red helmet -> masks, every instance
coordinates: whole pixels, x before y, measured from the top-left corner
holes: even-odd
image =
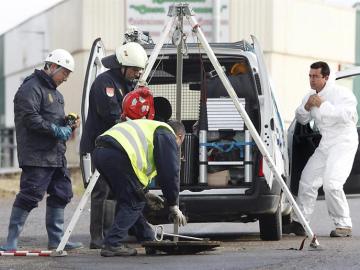
[[[149,88],[144,86],[142,86],[128,93],[124,98],[122,104],[123,113],[122,113],[121,117],[124,121],[126,118],[133,119],[139,119],[146,118],[151,120],[154,119],[155,112],[154,109],[154,105],[153,96]]]

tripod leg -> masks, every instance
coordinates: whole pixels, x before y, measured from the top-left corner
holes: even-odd
[[[91,177],[88,185],[76,209],[68,226],[62,238],[60,243],[56,250],[56,252],[61,254],[62,253],[67,242],[82,212],[87,201],[90,196],[93,189],[100,175],[100,174],[96,169],[95,171]]]

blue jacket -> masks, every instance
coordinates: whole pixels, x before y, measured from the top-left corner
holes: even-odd
[[[80,152],[83,154],[88,153],[92,153],[95,147],[95,142],[96,138],[110,128],[120,120],[120,116],[122,112],[122,101],[124,96],[133,89],[133,86],[121,76],[119,69],[111,69],[99,75],[92,84],[89,95],[89,104],[88,113],[80,144]]]
[[[20,167],[25,166],[54,167],[63,167],[66,163],[65,156],[66,146],[64,141],[56,139],[51,128],[51,122],[62,127],[65,123],[64,100],[62,95],[56,88],[56,86],[50,77],[42,70],[35,70],[34,73],[27,77],[19,88],[14,97],[14,110],[18,158]]]

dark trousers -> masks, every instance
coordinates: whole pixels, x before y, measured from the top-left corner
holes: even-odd
[[[96,148],[93,153],[94,163],[100,173],[108,182],[113,192],[117,202],[116,214],[114,223],[105,238],[104,244],[107,246],[118,246],[124,241],[128,234],[129,229],[131,229],[138,241],[150,241],[154,240],[154,233],[151,227],[147,222],[142,212],[145,205],[145,198],[141,194],[142,186],[135,174],[127,154],[121,150],[109,148]]]
[[[94,188],[91,194],[91,202],[90,225],[91,245],[100,246],[102,245],[105,236],[113,224],[115,212],[116,202],[111,190],[106,180],[100,175]]]
[[[20,180],[20,190],[14,202],[14,206],[21,208],[30,212],[34,208],[38,207],[38,203],[42,200],[46,192],[50,195],[47,198],[47,206],[54,208],[64,208],[70,201],[73,195],[71,182],[68,169],[65,167],[42,167],[24,166],[22,168],[22,172]]]

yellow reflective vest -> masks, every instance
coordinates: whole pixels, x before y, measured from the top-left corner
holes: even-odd
[[[131,162],[134,171],[142,185],[146,187],[150,182],[152,178],[156,176],[157,173],[153,153],[154,146],[153,143],[155,130],[159,127],[164,127],[170,130],[175,135],[174,131],[168,124],[158,121],[143,119],[139,119],[137,120],[131,120],[117,124],[100,136],[108,135],[115,139],[125,150]]]

